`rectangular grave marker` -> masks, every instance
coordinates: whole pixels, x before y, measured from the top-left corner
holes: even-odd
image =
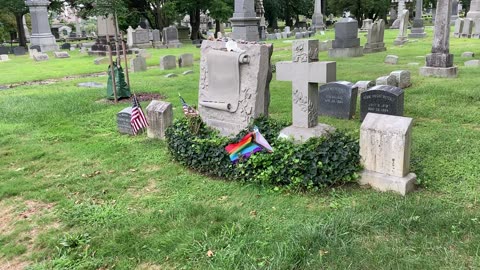
[[[320,86],[319,95],[319,108],[318,114],[321,115],[328,116],[345,119],[352,119],[355,113],[358,93],[358,87],[353,84],[354,83],[343,81],[334,82],[325,84]]]
[[[404,110],[404,91],[400,88],[394,86],[382,85],[378,85],[371,88],[361,94],[361,100],[360,105],[361,115],[360,120],[363,121],[367,114],[370,113],[385,114],[390,115],[403,116]]]

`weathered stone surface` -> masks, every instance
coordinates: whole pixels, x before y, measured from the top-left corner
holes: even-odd
[[[463,53],[462,53],[461,57],[466,58],[472,58],[476,55],[472,52],[465,52]]]
[[[360,40],[358,37],[358,22],[351,18],[342,18],[339,22],[335,23],[335,39],[332,44],[332,49],[343,48],[349,48],[360,47]]]
[[[339,81],[337,82],[333,82],[321,85],[319,90],[318,113],[319,116],[328,116],[345,119],[352,119],[355,114],[357,101],[358,92],[358,88],[353,83],[344,81]]]
[[[470,4],[470,8],[468,13],[467,14],[467,18],[476,19],[480,19],[480,0],[472,0]]]
[[[388,76],[383,76],[376,79],[376,85],[384,85],[393,86],[397,86],[397,82],[395,77],[391,75],[386,75]]]
[[[425,38],[426,34],[424,30],[424,22],[422,17],[423,7],[423,1],[421,0],[416,0],[415,3],[416,3],[415,16],[412,28],[411,29],[411,33],[407,36],[410,38]]]
[[[372,87],[376,85],[376,82],[374,81],[358,81],[354,86],[358,88],[359,94],[360,94]]]
[[[480,65],[480,60],[470,60],[468,61],[467,61],[463,64],[467,67],[479,67]]]
[[[179,75],[177,75],[173,73],[170,73],[166,75],[163,77],[168,78],[174,78],[178,76]]]
[[[474,19],[474,28],[472,34],[472,38],[479,39],[480,37],[480,18],[476,18],[478,19]]]
[[[206,41],[202,43],[200,67],[199,96],[199,113],[206,124],[220,131],[222,135],[229,136],[237,134],[246,127],[251,120],[261,115],[268,115],[268,107],[270,100],[269,85],[272,77],[270,60],[273,49],[272,44],[238,43],[239,52],[231,51],[225,51],[227,42],[219,41]]]
[[[230,20],[233,30],[232,37],[237,40],[254,41],[258,41],[260,37],[259,30],[259,22],[260,18],[256,16],[254,0],[235,0],[233,17]]]
[[[166,70],[175,69],[176,67],[176,57],[173,55],[167,55],[160,58],[160,69],[162,70]]]
[[[328,51],[329,55],[329,57],[334,58],[343,58],[358,57],[363,56],[363,47],[359,46],[361,47],[347,48],[333,48]]]
[[[172,125],[173,121],[173,111],[171,103],[156,100],[152,100],[150,104],[146,107],[146,115],[149,125],[147,128],[147,135],[149,138],[160,139],[165,139],[165,129]]]
[[[1,54],[0,57],[0,62],[7,61],[9,60],[9,56],[6,54]]]
[[[139,55],[138,54],[135,58],[131,59],[130,64],[131,68],[134,73],[137,72],[143,72],[147,70],[147,66],[146,59],[143,57]]]
[[[464,21],[463,32],[462,30],[461,36],[465,38],[471,38],[473,29],[473,20],[468,18],[467,17]]]
[[[176,27],[172,26],[171,26],[163,29],[163,43],[167,45],[170,48],[177,48],[181,47],[181,43],[180,43],[178,35],[178,31]]]
[[[384,36],[385,24],[384,22],[381,18],[380,20],[376,22],[371,25],[370,29],[368,29],[367,40],[367,42],[364,47],[364,53],[370,53],[381,52],[386,50],[384,40]]]
[[[361,175],[360,184],[370,186],[381,191],[393,191],[404,195],[413,190],[415,185],[416,179],[416,175],[410,172],[410,158],[412,134],[413,119],[409,118],[371,113],[369,113],[362,124],[360,132],[360,148],[361,162],[365,169]]]
[[[57,58],[70,58],[70,54],[69,56],[68,52],[62,51],[57,51],[55,52],[54,53],[54,57]]]
[[[140,26],[139,26],[134,30],[130,29],[132,28],[127,29],[128,33],[127,37],[131,37],[131,41],[127,42],[131,43],[130,47],[141,48],[152,48],[152,44],[150,40],[149,33],[148,29],[144,29]]]
[[[16,47],[14,47],[13,50],[14,55],[18,56],[25,55],[26,53],[26,49],[24,47],[20,46]]]
[[[183,67],[189,67],[193,66],[194,59],[193,54],[183,54],[179,56],[178,65],[180,68]]]
[[[390,64],[394,65],[398,64],[399,57],[395,55],[387,55],[385,58],[384,63],[386,64]]]
[[[49,58],[47,54],[43,53],[38,53],[34,55],[33,54],[33,58],[36,62],[45,61],[49,60]]]
[[[374,113],[392,115],[403,116],[404,108],[404,91],[400,88],[394,86],[382,85],[378,85],[371,88],[361,94],[360,110],[361,112],[360,118],[362,122],[368,113]]]
[[[364,19],[362,22],[362,27],[360,28],[360,32],[365,32],[369,31],[372,27],[374,22],[373,21],[372,19]]]
[[[321,31],[325,30],[325,25],[323,21],[322,8],[321,10],[322,5],[321,0],[315,0],[314,5],[314,13],[312,17],[312,26],[315,31]]]
[[[293,126],[281,131],[280,137],[291,137],[296,141],[302,142],[313,136],[317,136],[323,132],[330,130],[318,125],[318,84],[332,82],[336,80],[336,62],[318,62],[318,40],[303,40],[299,41],[295,41],[292,46],[292,62],[277,62],[276,69],[277,80],[288,81],[292,81],[292,97],[293,107],[292,112]],[[295,132],[296,128],[304,128],[302,134]]]
[[[398,71],[394,71],[389,74],[395,78],[397,87],[404,89],[410,87],[411,85],[411,76],[410,71],[404,70],[400,70]]]
[[[407,35],[408,24],[409,18],[409,11],[405,9],[399,14],[401,14],[399,19],[400,19],[399,33],[397,37],[394,41],[394,45],[399,46],[399,45],[403,45],[408,42]]]
[[[128,107],[120,111],[117,115],[117,126],[119,133],[123,134],[134,135],[131,125],[131,121],[132,107]]]
[[[463,32],[464,23],[464,19],[457,19],[455,23],[454,32],[454,37],[459,38],[460,38]]]

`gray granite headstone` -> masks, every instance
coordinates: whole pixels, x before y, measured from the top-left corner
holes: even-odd
[[[335,39],[332,43],[332,49],[329,50],[329,57],[355,57],[363,55],[363,47],[360,46],[360,40],[358,37],[358,22],[351,18],[342,18],[339,22],[335,23]]]
[[[30,43],[33,45],[38,45],[41,49],[37,50],[43,52],[54,51],[58,50],[58,45],[57,47],[55,36],[52,34],[49,22],[49,18],[48,7],[50,5],[50,1],[46,0],[28,0],[24,2],[29,8],[31,19],[32,17],[32,32],[30,38]]]
[[[61,45],[61,49],[64,50],[70,50],[71,48],[71,44],[69,43],[65,43]]]
[[[360,118],[361,122],[365,118],[368,113],[386,114],[389,115],[403,116],[404,110],[404,91],[400,88],[392,86],[382,85],[378,85],[371,88],[361,94],[360,109],[361,113]]]
[[[176,57],[173,55],[167,55],[160,58],[160,69],[163,70],[175,69],[176,67]]]
[[[194,59],[193,58],[193,54],[182,54],[181,56],[180,54],[178,61],[178,65],[180,68],[183,67],[189,67],[193,66]]]
[[[325,84],[320,86],[319,95],[319,101],[318,116],[330,116],[338,118],[347,119],[352,119],[355,113],[356,109],[357,100],[358,92],[358,88],[353,83],[344,81],[338,81]]]
[[[20,47],[15,47],[13,50],[14,54],[17,56],[25,55],[26,53],[26,49],[24,47],[18,46]]]
[[[146,59],[143,57],[139,55],[136,55],[138,56],[131,60],[131,67],[133,72],[140,72],[145,71],[147,70],[147,66]]]
[[[8,54],[10,53],[10,49],[9,48],[4,46],[0,46],[0,54]]]
[[[128,107],[120,111],[117,115],[117,123],[118,131],[122,134],[134,135],[131,125],[131,121],[132,107]]]

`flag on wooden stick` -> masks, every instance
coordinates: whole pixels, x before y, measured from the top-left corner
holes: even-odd
[[[146,118],[143,112],[140,104],[135,94],[133,96],[133,100],[131,117],[131,121],[130,121],[132,129],[134,135],[137,135],[140,131],[148,126],[148,123]]]

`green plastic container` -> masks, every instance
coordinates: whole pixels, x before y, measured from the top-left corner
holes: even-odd
[[[116,90],[117,97],[118,99],[125,98],[130,98],[131,96],[130,88],[128,86],[125,80],[125,77],[122,66],[118,67],[114,64],[114,70],[116,81],[116,86],[117,92]],[[107,98],[111,100],[114,100],[114,96],[112,83],[112,79],[110,65],[108,68],[107,96]]]

